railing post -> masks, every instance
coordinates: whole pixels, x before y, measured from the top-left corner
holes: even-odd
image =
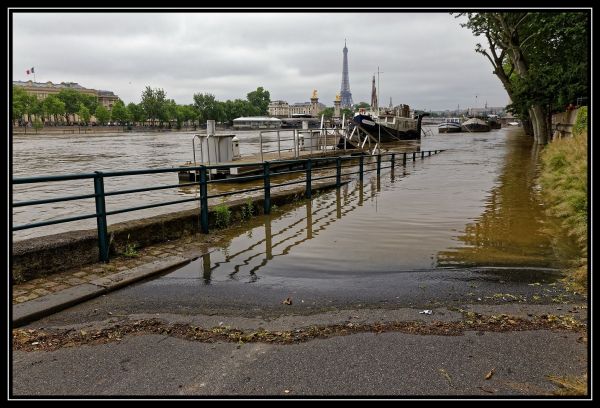
[[[104,189],[103,176],[102,172],[96,170],[94,180],[95,199],[97,223],[99,254],[99,261],[107,263],[109,260],[109,254],[108,241],[107,226],[106,213]]]
[[[280,160],[281,158],[281,145],[280,136],[280,132],[281,131],[277,130],[277,134],[278,148],[278,156]]]
[[[338,156],[336,159],[336,188],[339,188],[341,185],[341,157]]]
[[[201,232],[205,234],[209,234],[208,210],[208,206],[206,172],[206,167],[201,165],[200,170],[199,184],[200,194],[200,218]]]
[[[270,206],[271,208],[270,199],[270,166],[269,162],[263,162],[263,167],[264,189],[264,214],[270,214]]]
[[[260,156],[262,162],[263,160],[263,143],[262,132],[263,131],[259,132],[259,138],[260,152]]]
[[[359,179],[362,184],[363,181],[364,163],[364,157],[362,154],[359,158]]]
[[[406,166],[406,160],[407,162],[406,157],[406,152],[404,152],[403,155],[403,166]]]
[[[431,151],[428,151],[428,157],[432,156],[431,155]]]
[[[424,157],[424,153],[426,152],[422,151],[421,154],[421,159],[425,158]]]
[[[312,161],[309,157],[306,162],[306,183],[305,196],[307,199],[311,199],[312,195],[312,182],[311,178],[312,174],[311,175],[312,167]]]
[[[379,177],[381,172],[381,154],[378,154],[377,157],[377,177]]]
[[[395,165],[395,154],[392,153],[391,158],[391,169],[393,172]]]
[[[413,152],[412,155],[412,159],[413,163],[414,163],[416,156],[416,152]]]

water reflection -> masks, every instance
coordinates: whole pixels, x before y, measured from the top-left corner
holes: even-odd
[[[456,238],[464,245],[437,252],[437,267],[459,266],[489,266],[548,267],[560,267],[560,263],[555,255],[549,228],[550,224],[544,212],[543,207],[534,184],[537,176],[539,147],[522,134],[510,134],[509,138],[508,149],[498,182],[488,195],[483,214],[473,222],[466,225],[463,233]]]
[[[354,211],[364,199],[362,183],[357,183],[351,192],[347,184],[336,190],[334,194],[330,194],[311,200],[305,200],[304,210],[278,216],[271,215],[263,216],[263,225],[252,229],[245,238],[239,237],[233,239],[226,248],[205,255],[175,273],[180,276],[197,269],[201,265],[204,284],[209,284],[215,279],[226,277],[231,280],[244,280],[250,283],[256,282],[260,277],[258,272],[273,259],[287,255],[291,250],[305,242],[312,239],[338,220]]]

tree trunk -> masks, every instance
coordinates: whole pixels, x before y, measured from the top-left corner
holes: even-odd
[[[537,142],[543,145],[548,144],[549,135],[548,120],[547,116],[548,114],[544,108],[540,105],[533,105],[531,109],[536,115],[536,123],[537,131],[535,135],[534,135]]]
[[[522,120],[522,124],[525,134],[529,136],[533,136],[533,126],[531,120],[530,118]]]

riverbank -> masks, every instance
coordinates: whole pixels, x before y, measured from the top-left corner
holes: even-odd
[[[26,135],[30,134],[35,135],[77,134],[98,134],[121,133],[142,133],[153,132],[157,133],[168,132],[191,132],[195,131],[206,132],[206,127],[190,126],[178,128],[139,126],[118,126],[51,126],[38,129],[31,127],[12,127],[12,135]],[[216,130],[227,130],[227,127],[217,127]]]
[[[542,154],[542,172],[539,179],[548,213],[560,220],[560,225],[567,235],[576,241],[579,249],[579,259],[574,259],[569,279],[576,288],[585,293],[587,287],[588,263],[588,159],[587,108],[581,108],[573,129],[573,137],[569,138],[554,139],[544,150]]]

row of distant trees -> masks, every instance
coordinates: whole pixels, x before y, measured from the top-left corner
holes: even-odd
[[[270,101],[270,93],[261,87],[247,94],[247,100],[238,99],[220,102],[211,93],[197,93],[193,95],[194,104],[179,105],[172,99],[168,99],[165,90],[147,86],[142,93],[140,102],[126,104],[121,100],[116,101],[110,110],[98,102],[97,97],[69,89],[64,89],[55,95],[50,95],[41,101],[34,95],[29,94],[21,87],[13,85],[12,118],[15,123],[19,123],[25,116],[30,124],[33,118],[44,123],[50,120],[56,124],[72,124],[72,118],[77,114],[80,123],[88,125],[94,117],[96,124],[103,125],[112,122],[122,125],[148,124],[152,126],[176,126],[180,128],[184,123],[193,124],[205,123],[209,119],[230,123],[237,117],[263,115],[267,114]]]

